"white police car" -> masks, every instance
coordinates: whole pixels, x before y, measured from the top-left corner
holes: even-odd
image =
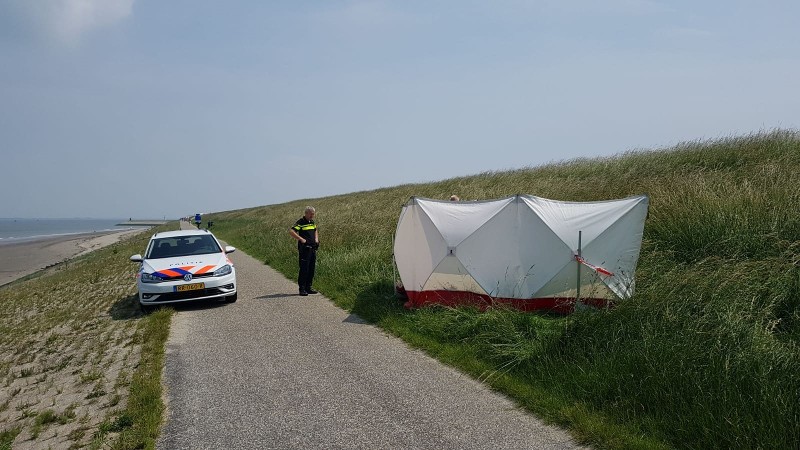
[[[235,250],[234,246],[223,247],[213,234],[207,230],[181,230],[157,233],[151,237],[144,256],[137,254],[130,257],[131,261],[142,263],[137,276],[138,298],[143,311],[151,306],[172,303],[217,298],[233,304],[237,299],[235,268],[227,255]]]

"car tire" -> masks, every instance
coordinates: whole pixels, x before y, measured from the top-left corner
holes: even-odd
[[[238,293],[234,293],[234,294],[227,296],[226,296],[224,301],[227,303],[234,303],[237,301],[238,297]]]

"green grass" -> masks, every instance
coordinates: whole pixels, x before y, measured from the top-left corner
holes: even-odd
[[[10,450],[14,441],[16,437],[20,432],[20,427],[15,427],[4,431],[0,432],[0,450]]]
[[[688,142],[669,149],[625,153],[610,158],[582,159],[505,172],[490,172],[425,184],[415,184],[208,215],[220,237],[295,279],[297,273],[295,248],[286,231],[309,203],[317,208],[321,242],[315,285],[336,303],[516,399],[522,405],[547,420],[570,428],[581,441],[608,448],[798,448],[800,442],[800,272],[800,133],[780,131],[708,141]],[[407,312],[393,294],[392,239],[401,207],[411,195],[445,199],[455,193],[463,199],[498,198],[522,192],[558,200],[591,201],[648,193],[651,200],[637,276],[637,296],[605,311],[581,311],[568,317],[550,317],[501,309],[488,310],[428,308]]]
[[[55,423],[66,424],[75,419],[75,414],[73,410],[68,410],[63,413],[59,414],[50,409],[48,409],[39,413],[35,417],[31,432],[32,439],[35,439],[39,436],[40,432],[50,425]]]

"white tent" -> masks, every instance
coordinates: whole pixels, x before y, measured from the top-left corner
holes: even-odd
[[[647,195],[618,200],[594,202],[563,202],[525,195],[487,201],[454,202],[412,197],[402,210],[396,231],[394,254],[399,275],[409,299],[407,306],[421,306],[428,303],[458,304],[476,302],[507,302],[523,309],[548,309],[564,312],[570,311],[578,297],[585,303],[602,304],[615,298],[627,298],[633,294],[635,269],[639,254],[648,204]]]

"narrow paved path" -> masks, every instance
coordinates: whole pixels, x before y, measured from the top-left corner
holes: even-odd
[[[239,302],[222,306],[207,304],[180,308],[175,315],[168,344],[164,377],[167,399],[167,420],[157,446],[164,449],[293,448],[420,448],[424,449],[513,448],[575,448],[575,444],[564,431],[545,425],[484,385],[446,366],[342,310],[321,295],[297,297],[295,283],[239,250],[231,255],[237,270]]]

